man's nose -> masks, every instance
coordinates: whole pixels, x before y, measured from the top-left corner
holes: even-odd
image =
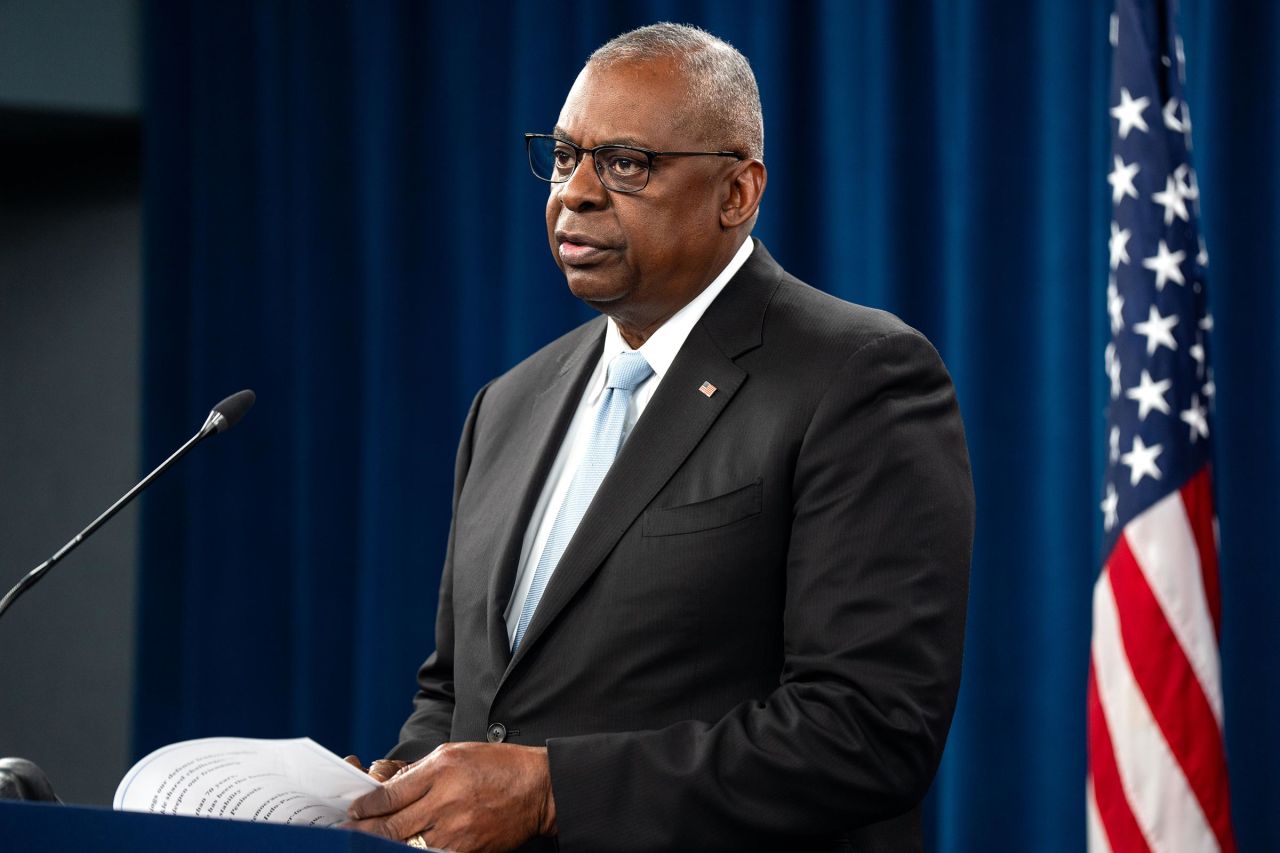
[[[592,207],[602,207],[608,204],[608,194],[595,170],[594,155],[584,152],[576,168],[567,181],[559,185],[561,202],[566,207],[575,211]]]

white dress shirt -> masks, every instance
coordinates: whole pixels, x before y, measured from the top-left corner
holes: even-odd
[[[639,351],[653,369],[653,375],[638,386],[632,394],[623,434],[624,442],[666,374],[692,329],[710,305],[750,256],[755,243],[748,237],[727,265],[706,288],[655,331],[638,350],[633,350],[623,339],[614,319],[608,318],[602,354],[590,377],[534,509],[524,536],[515,587],[505,615],[508,641],[512,640],[540,558],[567,492],[587,449],[590,427],[602,402],[609,362],[621,353]]]

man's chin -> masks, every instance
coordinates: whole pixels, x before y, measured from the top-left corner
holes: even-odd
[[[569,267],[565,269],[566,280],[571,294],[590,306],[601,311],[625,298],[629,290],[627,284],[617,281],[616,276],[606,276],[595,270]]]

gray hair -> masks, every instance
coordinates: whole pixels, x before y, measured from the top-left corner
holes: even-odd
[[[695,26],[662,22],[623,33],[603,45],[590,56],[586,65],[604,69],[618,64],[662,58],[674,60],[688,81],[690,93],[698,120],[704,131],[717,137],[706,141],[724,150],[733,150],[752,158],[763,159],[764,144],[763,116],[756,79],[745,56],[728,43]]]

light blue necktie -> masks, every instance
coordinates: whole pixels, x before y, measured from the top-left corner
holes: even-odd
[[[550,577],[615,458],[621,445],[626,417],[633,390],[653,374],[652,368],[639,352],[630,352],[617,355],[609,365],[605,392],[594,421],[585,455],[571,482],[536,567],[530,588],[524,602],[512,643],[512,652],[518,649]]]

